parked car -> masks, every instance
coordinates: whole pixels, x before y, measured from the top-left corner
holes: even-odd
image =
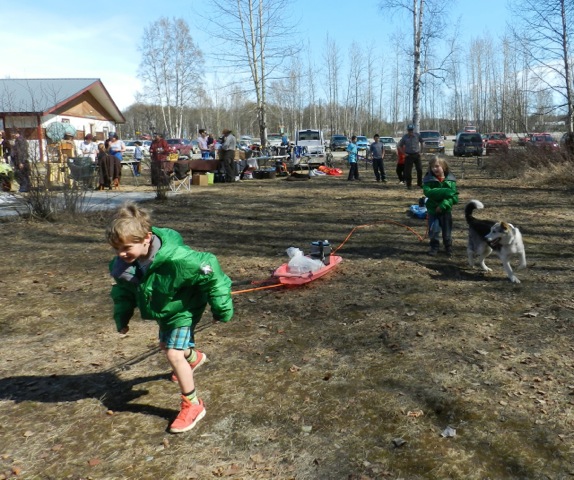
[[[144,155],[150,156],[150,147],[152,143],[152,141],[150,140],[142,140],[142,150],[144,151]]]
[[[445,149],[443,137],[439,131],[433,130],[421,130],[419,134],[423,141],[422,144],[422,153],[430,153],[434,152],[439,153],[444,153]]]
[[[152,142],[148,140],[131,140],[125,142],[126,149],[124,153],[128,156],[133,156],[135,151],[135,146],[136,148],[135,142],[139,142],[141,148],[144,156],[149,156],[150,152],[149,150]]]
[[[527,144],[527,148],[536,148],[545,150],[550,151],[557,151],[561,149],[557,141],[553,138],[551,134],[547,133],[542,133],[540,134],[533,134],[530,140]]]
[[[500,152],[504,153],[508,152],[510,145],[510,138],[505,135],[507,134],[500,132],[493,132],[487,135],[487,139],[485,145],[485,151],[486,155],[490,155],[491,153]]]
[[[453,149],[453,154],[455,157],[470,156],[482,156],[483,152],[483,144],[481,134],[479,133],[460,132],[456,136]]]
[[[295,143],[295,147],[305,147],[308,155],[315,157],[324,157],[325,153],[324,140],[322,131],[317,129],[296,130]],[[318,163],[317,161],[312,163]]]
[[[396,155],[397,151],[397,144],[394,138],[392,137],[380,137],[379,142],[383,143],[385,152],[386,155],[391,154]]]
[[[349,141],[347,137],[344,135],[332,135],[330,143],[330,147],[332,151],[341,150],[345,151],[348,145],[349,145]]]
[[[127,156],[134,156],[134,154],[136,146],[136,141],[140,144],[144,143],[143,142],[138,140],[129,140],[131,141],[126,141],[124,142],[125,146],[125,150],[124,155]],[[140,145],[140,149],[141,147],[143,152],[143,150],[142,145]]]
[[[187,139],[176,138],[172,139],[165,140],[172,150],[179,153],[179,155],[185,155],[190,156],[193,152],[193,146],[191,141]]]
[[[472,125],[468,125],[464,127],[464,132],[469,133],[476,133],[477,131],[476,126]]]
[[[572,136],[567,132],[565,132],[561,137],[559,143],[562,150],[567,153],[574,153],[574,134],[572,134]]]
[[[367,150],[369,147],[369,142],[366,136],[357,136],[356,144],[359,151],[360,150]]]
[[[280,147],[282,143],[282,134],[276,133],[272,133],[267,135],[267,143],[269,147]]]
[[[530,133],[528,134],[527,134],[523,137],[518,137],[518,145],[521,146],[526,146],[528,142],[530,142],[531,139],[533,135],[536,135],[536,133]]]

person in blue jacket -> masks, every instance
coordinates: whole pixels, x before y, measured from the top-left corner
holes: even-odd
[[[348,160],[350,169],[349,170],[348,181],[359,180],[359,175],[357,159],[358,152],[358,148],[356,143],[357,137],[353,135],[349,144],[346,150],[348,153]]]

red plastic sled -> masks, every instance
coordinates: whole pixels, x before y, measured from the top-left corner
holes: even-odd
[[[330,263],[327,265],[314,272],[310,272],[299,274],[290,273],[287,269],[288,265],[287,263],[283,264],[274,271],[273,276],[277,278],[281,284],[290,285],[301,285],[312,281],[323,276],[333,269],[337,265],[342,261],[342,257],[334,255],[330,255]]]

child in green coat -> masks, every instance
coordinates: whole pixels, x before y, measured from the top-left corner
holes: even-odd
[[[114,318],[118,332],[124,334],[129,331],[129,322],[137,306],[143,319],[155,319],[159,326],[159,342],[173,370],[173,379],[179,383],[182,396],[181,411],[170,427],[170,432],[177,433],[188,431],[205,415],[205,408],[196,391],[192,372],[206,361],[206,356],[194,348],[194,329],[209,302],[215,320],[226,322],[233,317],[233,306],[231,296],[231,281],[222,271],[215,255],[195,251],[184,245],[180,234],[172,229],[152,227],[148,212],[134,204],[128,203],[118,209],[107,229],[107,239],[118,255],[110,262],[110,272],[115,281],[111,293],[114,304]]]
[[[458,203],[458,194],[455,177],[449,170],[449,166],[445,159],[435,155],[430,159],[428,172],[424,178],[422,186],[424,195],[427,197],[426,204],[428,219],[428,231],[430,242],[430,248],[428,254],[434,256],[438,253],[440,242],[440,233],[442,232],[443,243],[447,256],[452,256],[452,206]]]

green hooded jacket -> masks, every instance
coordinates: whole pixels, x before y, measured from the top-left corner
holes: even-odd
[[[231,295],[231,280],[223,272],[214,254],[195,251],[183,244],[183,239],[179,233],[171,229],[153,227],[151,232],[161,240],[161,245],[149,267],[145,273],[138,272],[137,265],[124,263],[118,256],[109,263],[110,273],[117,283],[112,287],[111,294],[114,304],[114,318],[118,331],[128,325],[136,307],[140,309],[141,318],[157,320],[161,332],[184,326],[190,326],[199,322],[208,302],[215,320],[226,322],[233,317],[233,305]]]
[[[458,203],[458,194],[455,177],[450,172],[442,182],[429,171],[424,178],[422,187],[424,195],[427,197],[426,205],[427,211],[432,215],[434,215],[436,211],[436,207],[439,206],[442,212],[447,212],[452,210],[452,206]]]

